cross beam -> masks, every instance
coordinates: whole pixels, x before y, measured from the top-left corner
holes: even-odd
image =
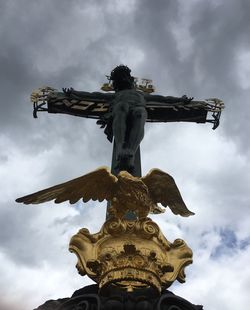
[[[146,122],[184,122],[207,123],[213,123],[213,129],[216,129],[219,125],[221,112],[224,107],[224,104],[222,100],[215,98],[211,98],[201,101],[192,101],[187,104],[177,103],[175,105],[161,102],[147,101],[146,108],[148,115]],[[86,118],[99,119],[107,113],[109,108],[109,103],[106,99],[96,98],[85,98],[84,100],[70,99],[62,92],[58,92],[54,89],[44,87],[32,93],[33,109],[34,107],[33,114],[36,119],[38,112],[42,112],[66,114]]]

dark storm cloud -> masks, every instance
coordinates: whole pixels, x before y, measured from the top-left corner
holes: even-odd
[[[19,130],[30,125],[31,119],[29,113],[30,106],[27,103],[31,90],[43,81],[43,77],[36,68],[36,61],[34,53],[34,47],[42,47],[48,31],[53,28],[54,21],[56,17],[51,14],[56,11],[52,4],[47,3],[50,7],[40,6],[38,2],[24,1],[18,3],[15,1],[5,1],[2,5],[2,9],[0,13],[1,25],[1,36],[0,67],[1,103],[1,123],[2,133],[5,129],[12,131]]]
[[[69,144],[72,138],[69,133],[73,131],[82,132],[82,136],[86,136],[86,122],[69,117],[41,114],[38,120],[32,119],[32,107],[29,101],[29,96],[32,90],[43,85],[49,85],[57,88],[74,86],[73,87],[91,91],[96,91],[112,68],[109,64],[110,62],[119,63],[119,55],[111,56],[112,48],[116,47],[123,40],[120,36],[116,38],[115,30],[118,22],[118,15],[114,19],[104,3],[97,1],[70,1],[46,1],[42,3],[27,0],[22,2],[16,1],[1,2],[2,8],[0,13],[1,25],[0,39],[1,41],[0,62],[1,111],[0,118],[1,133],[9,137],[9,139],[15,141],[16,145],[28,152],[38,153],[63,140]],[[101,143],[106,146],[106,140],[102,135]],[[122,23],[120,22],[119,31],[122,31]],[[88,121],[91,125],[95,126],[93,121]],[[123,32],[128,27],[125,23]],[[93,131],[98,130],[92,126]],[[99,14],[96,19],[95,14]]]
[[[147,1],[140,1],[134,18],[136,22],[136,26],[134,30],[135,33],[133,39],[136,43],[142,47],[145,54],[145,58],[146,62],[144,70],[153,77],[161,76],[163,80],[161,84],[166,85],[166,81],[174,83],[173,79],[175,79],[176,71],[180,71],[180,61],[178,56],[177,45],[172,32],[172,23],[176,21],[178,17],[179,7],[179,3],[176,1],[160,1],[154,2],[146,0]]]
[[[69,39],[69,35],[65,30],[65,37],[61,36],[57,39],[57,34],[58,30],[67,29],[67,24],[72,24],[79,6],[78,1],[74,1],[69,4],[68,1],[46,1],[42,3],[35,1],[27,1],[20,2],[16,1],[1,2],[1,9],[0,13],[1,27],[0,38],[1,42],[0,59],[1,111],[0,117],[2,133],[6,131],[10,134],[15,134],[20,130],[23,135],[32,125],[31,108],[29,104],[29,95],[32,90],[43,85],[50,85],[58,87],[69,86],[82,77],[89,80],[94,69],[90,70],[90,54],[86,60],[83,50],[81,57],[76,61],[71,58],[61,66],[56,67],[49,74],[46,70],[49,64],[42,65],[49,58],[59,59],[61,54],[57,55],[58,51],[55,47],[59,45],[62,49],[67,46]],[[86,2],[80,4],[81,9],[88,8],[89,4]],[[75,44],[77,47],[77,37]]]
[[[168,88],[174,89],[179,94],[185,92],[198,98],[217,97],[221,98],[225,101],[226,109],[223,113],[222,122],[225,132],[237,139],[245,149],[250,145],[244,145],[249,131],[249,125],[246,116],[250,111],[248,100],[250,93],[249,89],[243,90],[240,85],[237,70],[237,58],[243,51],[249,51],[250,41],[249,37],[250,29],[250,3],[246,0],[240,1],[196,1],[188,4],[181,1],[139,1],[135,17],[136,24],[134,40],[143,48],[147,64],[143,63],[143,71],[148,72],[159,81],[161,92]],[[188,36],[177,39],[191,41],[191,50],[186,58],[181,57],[182,51],[178,49],[175,33],[182,30],[181,26],[186,27]],[[189,10],[185,9],[189,6]]]
[[[135,1],[135,11],[123,19],[121,14],[111,12],[107,5],[99,1],[87,2],[71,1],[69,6],[68,1],[47,1],[40,3],[26,0],[21,2],[11,1],[1,3],[1,22],[2,26],[1,37],[2,48],[0,54],[1,110],[1,127],[10,129],[9,133],[15,131],[15,127],[26,129],[32,121],[29,113],[31,107],[26,103],[31,90],[43,84],[48,84],[58,87],[75,85],[82,81],[82,88],[94,90],[96,81],[101,82],[101,77],[111,69],[106,65],[113,56],[114,66],[120,61],[115,52],[115,48],[124,44],[128,46],[132,45],[141,49],[145,55],[145,61],[139,65],[139,71],[157,81],[158,90],[168,93],[169,89],[175,91],[176,95],[185,93],[200,98],[215,96],[223,98],[226,104],[226,110],[223,114],[223,126],[227,133],[235,135],[243,143],[247,135],[248,123],[245,116],[249,109],[246,100],[249,96],[249,90],[242,90],[239,85],[235,71],[237,66],[236,59],[238,54],[249,49],[250,13],[248,1],[190,2],[190,10],[184,9],[188,6],[181,1]],[[90,31],[87,26],[74,33],[67,32],[67,25],[72,25],[77,20],[80,11],[85,12],[90,8],[104,11],[99,15],[103,18],[96,21],[96,25],[102,25],[108,29],[100,36],[96,38],[94,30],[91,38],[83,49],[78,48],[84,42],[86,33]],[[60,66],[49,72],[43,69],[42,59],[46,60],[54,52],[56,58],[60,57],[60,50],[54,47],[59,46],[62,52],[73,44],[77,52]],[[179,40],[189,40],[191,45],[189,56],[183,58],[176,35],[183,23],[187,29],[188,37],[179,38]],[[57,34],[65,31],[65,36]],[[73,36],[75,40],[69,40]]]
[[[249,132],[249,123],[245,116],[250,112],[248,99],[250,93],[249,88],[246,92],[240,87],[239,78],[237,71],[237,58],[243,51],[250,51],[250,40],[249,36],[250,28],[250,5],[249,1],[241,0],[243,1],[224,1],[217,5],[213,5],[208,2],[202,6],[200,2],[194,9],[193,13],[196,17],[193,22],[190,28],[192,36],[194,40],[194,46],[198,46],[194,51],[194,59],[200,63],[200,68],[205,72],[208,79],[208,86],[211,93],[215,92],[225,100],[227,109],[225,125],[226,132],[230,135],[238,136],[241,140],[242,144],[247,141],[247,137],[246,133]],[[250,145],[244,145],[247,149]]]
[[[79,214],[64,212],[59,208],[49,210],[44,206],[18,206],[13,202],[16,197],[77,177],[102,165],[110,165],[111,146],[92,120],[42,113],[37,120],[32,119],[32,107],[28,100],[32,90],[43,85],[58,87],[70,87],[90,91],[98,90],[105,77],[114,66],[127,60],[136,65],[131,71],[141,77],[152,78],[159,93],[169,95],[188,95],[197,98],[218,97],[224,99],[227,108],[222,115],[222,125],[214,134],[217,138],[213,142],[225,133],[223,145],[228,148],[226,155],[238,156],[238,149],[231,151],[236,139],[245,151],[249,146],[248,139],[249,88],[243,89],[238,79],[238,55],[249,50],[250,3],[246,1],[210,1],[142,0],[128,1],[123,8],[119,8],[123,1],[46,0],[42,1],[22,0],[0,0],[0,43],[0,76],[1,98],[0,129],[3,138],[0,162],[5,168],[13,160],[12,177],[7,185],[5,178],[1,178],[4,195],[0,212],[0,225],[2,233],[0,237],[0,251],[13,265],[28,268],[39,268],[42,260],[56,268],[67,265],[63,260],[56,265],[55,258],[62,247],[67,251],[65,233],[86,226],[92,231],[98,231],[100,218],[104,219],[104,211],[79,208]],[[185,237],[192,233],[195,250],[205,239],[198,234],[206,229],[213,231],[212,227],[220,225],[222,220],[227,236],[232,230],[232,239],[243,222],[241,212],[247,212],[247,162],[237,168],[233,160],[221,160],[216,170],[209,169],[214,163],[209,161],[203,165],[195,165],[200,161],[207,161],[209,155],[198,151],[206,144],[201,137],[206,137],[199,124],[194,135],[185,135],[186,127],[182,124],[161,125],[162,130],[147,140],[154,125],[146,127],[145,146],[143,169],[150,161],[151,166],[166,164],[166,171],[171,167],[174,176],[183,177],[183,188],[190,188],[192,198],[200,193],[197,210],[198,223],[190,228],[188,221]],[[145,159],[151,151],[153,160]],[[189,145],[190,139],[194,145],[195,151]],[[226,157],[221,147],[219,155]],[[26,181],[24,186],[17,185],[22,181]],[[246,245],[250,241],[242,237]],[[50,249],[51,243],[57,254]],[[46,291],[44,282],[41,291]],[[156,143],[152,149],[152,138]],[[232,145],[226,143],[233,138]],[[131,57],[127,54],[131,48]],[[19,175],[19,181],[13,181]],[[184,142],[180,137],[187,137]],[[192,141],[199,141],[199,146]]]
[[[110,146],[102,132],[95,124],[93,120],[86,122],[79,118],[75,119],[69,116],[41,114],[37,120],[32,119],[32,106],[29,102],[29,96],[32,90],[43,85],[51,85],[59,88],[65,86],[75,86],[76,82],[82,81],[82,87],[91,88],[91,79],[96,79],[99,73],[91,59],[100,58],[94,50],[99,50],[94,41],[84,50],[79,52],[80,56],[77,60],[71,58],[60,67],[56,67],[53,71],[48,73],[41,62],[45,61],[51,52],[51,46],[46,40],[50,37],[52,42],[56,43],[58,29],[65,27],[74,19],[76,7],[71,5],[69,9],[63,1],[46,2],[41,5],[27,0],[25,4],[15,1],[10,1],[7,10],[0,12],[4,15],[0,17],[3,28],[9,30],[1,33],[0,68],[1,106],[0,120],[1,136],[5,137],[6,143],[1,145],[1,164],[7,163],[10,151],[10,143],[15,145],[14,151],[17,155],[21,151],[23,156],[35,156],[57,150],[48,160],[44,167],[47,178],[45,187],[62,182],[94,169],[99,165],[110,164],[105,157],[110,156]],[[15,244],[20,244],[28,239],[30,244],[36,243],[35,238],[39,238],[35,232],[30,239],[31,224],[35,219],[35,214],[40,214],[39,210],[32,210],[30,215],[28,210],[19,209],[20,217],[15,213],[16,205],[13,200],[26,192],[17,192],[9,199],[13,202],[9,208],[5,205],[1,212],[6,212],[1,218],[5,233],[3,237],[1,250],[14,259],[16,263],[35,265],[39,264],[38,255],[30,253],[28,244],[24,245],[23,251],[19,251]],[[32,181],[32,174],[30,170],[25,172],[25,176]],[[67,45],[67,36],[61,46]],[[10,244],[3,241],[10,239]],[[100,143],[92,143],[99,139]],[[35,165],[40,164],[39,159]],[[11,228],[7,223],[12,223]],[[92,139],[88,140],[91,134]],[[78,154],[82,154],[80,159]],[[10,182],[9,187],[13,187]],[[31,189],[27,188],[27,193]],[[16,232],[20,229],[21,233]]]

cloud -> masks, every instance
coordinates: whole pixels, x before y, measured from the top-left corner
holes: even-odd
[[[142,143],[142,168],[145,175],[152,167],[157,167],[173,175],[187,205],[196,215],[187,219],[174,216],[168,210],[164,215],[151,217],[158,222],[170,242],[179,237],[185,239],[194,251],[194,264],[187,269],[187,284],[173,286],[171,290],[195,303],[204,304],[206,308],[231,310],[238,306],[247,307],[249,270],[247,262],[249,255],[249,160],[248,123],[249,105],[249,27],[249,2],[245,0],[237,1],[155,1],[144,0],[110,1],[39,1],[0,1],[0,37],[1,41],[0,62],[1,111],[0,118],[0,183],[1,191],[0,224],[1,228],[0,243],[1,276],[0,286],[5,298],[0,301],[0,308],[8,310],[23,310],[36,307],[47,300],[70,296],[73,291],[90,282],[76,273],[75,268],[76,257],[67,251],[68,239],[82,227],[88,227],[92,233],[99,231],[105,217],[105,204],[101,206],[90,202],[86,207],[79,203],[70,208],[67,204],[56,206],[50,203],[39,206],[19,206],[14,202],[15,198],[84,174],[102,165],[110,165],[112,149],[102,131],[96,126],[95,121],[68,116],[41,113],[36,120],[32,119],[32,106],[29,102],[29,96],[32,90],[43,85],[49,85],[57,88],[68,87],[90,91],[98,90],[113,67],[122,63],[130,66],[135,76],[152,78],[158,93],[177,96],[185,94],[200,99],[217,96],[225,101],[226,107],[222,114],[221,125],[216,131],[212,131],[210,124],[147,124],[145,137]]]

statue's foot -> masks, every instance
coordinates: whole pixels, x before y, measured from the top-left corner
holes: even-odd
[[[125,170],[129,172],[132,172],[134,168],[134,160],[135,162],[134,152],[130,149],[123,149],[118,156],[118,164],[120,171]]]

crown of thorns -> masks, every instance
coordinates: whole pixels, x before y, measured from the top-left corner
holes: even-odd
[[[113,80],[120,76],[120,74],[124,74],[124,73],[130,77],[131,76],[130,74],[131,70],[126,66],[124,65],[120,65],[116,67],[111,71],[110,78],[110,80]]]

